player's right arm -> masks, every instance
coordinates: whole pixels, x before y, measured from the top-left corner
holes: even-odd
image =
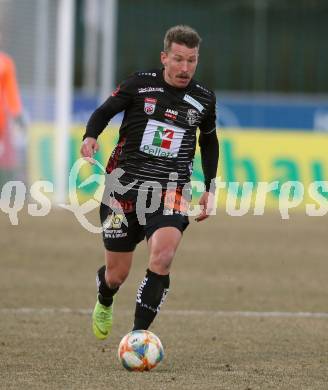
[[[92,164],[96,163],[95,162],[93,158],[94,153],[96,153],[99,149],[99,145],[96,139],[91,137],[87,137],[83,140],[82,145],[80,151],[82,157]]]
[[[106,127],[111,119],[118,113],[127,109],[132,102],[135,88],[134,85],[134,77],[132,76],[117,87],[117,88],[105,102],[93,112],[87,124],[85,133],[83,137],[83,141],[80,152],[82,156],[92,163],[94,163],[93,154],[99,149],[99,145],[97,141],[98,137]]]

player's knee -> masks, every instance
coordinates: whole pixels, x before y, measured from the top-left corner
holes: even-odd
[[[150,268],[156,272],[161,273],[165,273],[169,271],[175,252],[172,248],[162,248],[162,249],[155,251],[151,254],[150,261]]]
[[[106,281],[107,285],[111,288],[115,288],[119,287],[123,284],[126,279],[128,275],[128,270],[120,270],[114,271],[116,270],[111,270],[106,272]]]

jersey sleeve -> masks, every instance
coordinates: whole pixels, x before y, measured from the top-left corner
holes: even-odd
[[[206,191],[210,191],[212,179],[216,177],[217,170],[219,157],[219,142],[217,137],[216,130],[207,134],[200,133],[199,139],[199,143],[201,156],[201,160],[204,177],[204,182]],[[215,190],[215,186],[211,189]]]
[[[211,182],[216,176],[217,169],[218,165],[219,153],[219,142],[217,137],[216,128],[216,99],[213,93],[213,100],[210,107],[207,115],[202,122],[199,127],[200,129],[199,142],[201,157],[202,166],[206,191],[215,190],[215,186],[211,189]]]
[[[88,137],[97,138],[106,127],[111,119],[118,113],[125,110],[129,107],[132,102],[135,91],[135,80],[134,76],[132,76],[126,80],[119,85],[113,92],[111,96],[99,107],[94,111],[89,120],[86,127],[86,131],[83,137],[83,140]]]
[[[212,100],[209,109],[208,113],[200,124],[199,126],[200,132],[204,134],[208,134],[215,131],[216,129],[216,98],[214,92],[212,95]]]

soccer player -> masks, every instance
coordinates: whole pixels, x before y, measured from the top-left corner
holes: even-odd
[[[100,216],[103,227],[103,240],[105,248],[105,265],[98,270],[97,277],[98,292],[97,301],[93,313],[93,332],[98,339],[107,339],[112,326],[113,298],[128,275],[136,245],[146,237],[149,250],[148,270],[137,292],[136,306],[133,330],[148,329],[159,310],[169,290],[170,280],[170,267],[183,233],[189,223],[186,213],[186,204],[182,189],[190,180],[196,144],[196,129],[200,130],[199,141],[203,171],[205,179],[205,191],[198,202],[204,207],[195,220],[201,221],[207,218],[213,204],[213,188],[209,186],[216,175],[219,151],[216,129],[215,94],[207,88],[193,79],[197,66],[201,39],[196,31],[188,26],[180,25],[171,28],[167,31],[164,40],[164,48],[161,54],[162,69],[149,70],[135,73],[120,84],[108,99],[93,113],[88,122],[81,149],[81,155],[89,161],[99,148],[97,138],[113,116],[119,112],[124,111],[124,117],[120,129],[118,143],[109,160],[106,170],[110,175],[116,168],[121,168],[124,173],[120,178],[120,184],[130,188],[126,193],[114,195],[124,214],[117,213],[112,202],[106,200],[106,196],[115,188],[106,188],[100,210]],[[145,210],[145,224],[138,214],[138,197],[145,196],[145,192],[147,197],[147,208],[157,196],[158,208],[150,213]],[[167,196],[170,189],[173,181],[177,188],[173,196]],[[155,183],[151,191],[143,184],[150,181]]]

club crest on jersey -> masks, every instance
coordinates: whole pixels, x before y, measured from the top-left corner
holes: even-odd
[[[194,125],[197,122],[198,118],[198,111],[195,109],[188,109],[187,113],[186,118],[187,121],[190,126]]]
[[[156,107],[157,99],[153,98],[145,98],[144,103],[144,111],[147,115],[151,115],[154,114]]]

